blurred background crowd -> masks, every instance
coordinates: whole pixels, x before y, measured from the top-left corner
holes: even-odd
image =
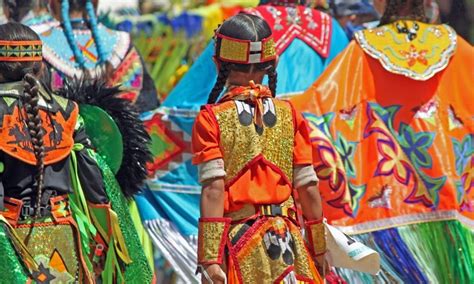
[[[136,47],[144,57],[159,94],[160,101],[164,100],[169,93],[201,53],[211,38],[215,27],[224,19],[236,13],[243,7],[252,7],[258,4],[259,0],[109,0],[100,0],[99,5],[100,21],[110,28],[131,33]],[[311,5],[332,15],[337,19],[346,32],[350,39],[355,31],[377,25],[379,16],[373,0],[313,0]],[[458,33],[472,44],[474,40],[474,0],[425,0],[426,11],[432,23],[446,23],[453,27]],[[3,17],[2,22],[6,21]]]

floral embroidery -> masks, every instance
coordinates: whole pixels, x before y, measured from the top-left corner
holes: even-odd
[[[426,60],[426,55],[428,51],[426,49],[418,51],[414,45],[410,45],[410,47],[408,51],[400,51],[401,54],[406,58],[408,65],[408,66],[412,67],[414,65],[418,62],[424,65],[428,64],[427,58]]]
[[[456,50],[457,40],[457,36],[454,30],[446,25],[431,25],[414,21],[398,21],[396,22],[373,29],[360,31],[355,34],[356,40],[365,53],[378,60],[387,71],[393,73],[403,75],[415,80],[426,81],[442,70],[448,65],[450,59]]]

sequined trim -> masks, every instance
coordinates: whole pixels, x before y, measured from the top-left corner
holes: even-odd
[[[439,72],[445,69],[454,53],[457,45],[457,36],[454,30],[450,27],[446,25],[430,25],[419,22],[411,21],[400,21],[377,28],[362,31],[355,33],[355,38],[363,50],[372,57],[378,60],[386,70],[392,73],[403,75],[412,79],[417,80],[424,81],[429,79]]]
[[[264,127],[262,134],[260,136],[254,124],[245,126],[240,123],[238,114],[235,103],[232,101],[227,102],[211,107],[213,112],[219,125],[220,133],[220,144],[222,148],[223,156],[225,163],[225,169],[227,174],[226,179],[227,184],[237,177],[252,161],[261,156],[272,165],[281,170],[289,181],[293,181],[293,160],[294,134],[293,113],[290,105],[284,101],[272,100],[275,106],[277,121],[274,127]],[[274,140],[276,136],[279,140]]]
[[[260,217],[251,227],[241,224],[232,225],[229,235],[239,239],[229,248],[230,256],[232,260],[232,265],[229,269],[235,271],[239,279],[240,283],[277,283],[289,275],[294,274],[294,278],[307,283],[318,283],[320,279],[317,273],[313,262],[308,252],[301,234],[299,228],[286,218],[278,217]]]
[[[198,228],[199,232],[198,241],[198,263],[202,265],[205,264],[221,264],[223,261],[223,255],[231,220],[230,218],[200,218]]]
[[[306,227],[306,232],[310,247],[310,248],[312,252],[315,256],[320,255],[325,253],[326,251],[327,245],[326,247],[325,227],[322,219],[320,220],[309,221],[305,223]]]
[[[39,265],[39,271],[33,272],[33,277],[38,280],[45,279],[40,283],[73,283],[78,280],[83,281],[80,276],[83,274],[80,253],[75,241],[76,235],[71,225],[64,224],[42,223],[40,222],[28,225],[21,225],[15,228],[16,233],[23,241],[27,247],[29,252],[34,256],[35,260]]]
[[[246,13],[253,14],[265,19],[272,28],[272,34],[275,41],[277,54],[282,54],[295,38],[302,40],[307,44],[323,58],[327,58],[329,54],[332,30],[332,20],[329,15],[312,8],[302,6],[288,7],[269,5],[261,5],[255,8],[250,8],[243,11]]]

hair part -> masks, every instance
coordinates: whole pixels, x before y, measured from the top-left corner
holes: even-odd
[[[386,0],[386,5],[384,13],[380,21],[380,26],[388,24],[401,19],[410,20],[415,20],[423,22],[427,21],[424,8],[424,0]],[[401,15],[401,13],[404,9],[408,12]]]
[[[271,36],[272,35],[272,31],[269,25],[261,18],[254,15],[241,13],[230,18],[217,28],[217,32],[227,37],[243,40],[260,41]],[[239,64],[222,61],[216,56],[216,61],[219,67],[217,80],[208,98],[208,103],[212,104],[216,102],[224,88],[231,72],[234,71],[249,73],[256,71],[264,71],[269,77],[269,87],[273,95],[276,96],[276,85],[277,81],[276,66],[276,60],[272,60],[267,62],[252,64]],[[215,38],[215,54],[219,54],[222,40],[219,38]]]

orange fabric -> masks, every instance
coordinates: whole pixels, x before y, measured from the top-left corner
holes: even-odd
[[[229,92],[219,101],[222,102],[229,101],[229,100],[246,98],[247,100],[255,105],[254,118],[253,120],[256,125],[261,126],[263,125],[263,99],[272,97],[272,94],[269,88],[265,86],[259,84],[255,84],[254,81],[249,81],[250,87],[235,87],[230,89]]]
[[[236,180],[233,180],[231,184],[226,185],[225,210],[227,212],[235,211],[241,208],[245,204],[278,204],[283,202],[290,197],[292,190],[292,181],[287,181],[282,173],[280,169],[271,164],[261,156],[257,156],[244,168]],[[220,143],[220,133],[219,126],[209,106],[201,110],[195,121],[192,137],[193,163],[200,164],[214,159],[223,158],[219,143]],[[293,153],[293,165],[310,165],[312,162],[312,148],[309,138],[309,133],[308,126],[301,114],[294,112],[295,138]]]
[[[438,215],[442,211],[453,211],[474,220],[474,173],[473,140],[474,126],[472,116],[474,112],[472,81],[474,77],[474,48],[458,36],[457,50],[447,67],[428,80],[418,81],[386,71],[380,63],[365,53],[355,41],[331,63],[326,71],[308,91],[292,100],[296,109],[305,113],[310,123],[314,152],[314,162],[320,181],[320,190],[324,200],[325,215],[331,223],[342,226],[350,226],[366,223],[364,230],[373,230],[391,226],[447,218],[454,218],[452,214]]]
[[[40,114],[42,122],[44,146],[45,150],[44,163],[46,165],[52,164],[62,160],[68,156],[74,144],[73,135],[79,111],[77,106],[74,102],[74,107],[68,117],[64,117],[59,109],[56,113],[47,112],[40,108]],[[24,119],[27,115],[23,108],[20,112],[19,106],[15,106],[11,114],[5,114],[3,118],[3,126],[0,130],[0,150],[30,165],[36,165],[36,158],[33,152],[30,135]],[[55,121],[56,128],[51,124],[51,120]]]

